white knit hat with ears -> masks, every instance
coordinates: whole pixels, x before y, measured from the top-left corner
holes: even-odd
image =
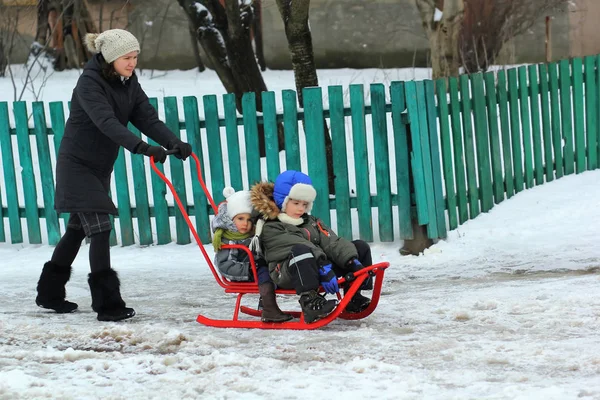
[[[246,213],[251,214],[253,210],[249,191],[238,191],[237,193],[233,187],[226,187],[223,191],[223,195],[225,196],[227,204],[227,210],[228,216],[232,219],[239,214]]]
[[[86,34],[85,39],[86,46],[90,52],[95,53],[101,52],[107,63],[111,63],[120,57],[125,55],[133,51],[140,51],[140,46],[138,41],[135,36],[126,30],[118,29],[111,29],[98,34],[94,33]]]

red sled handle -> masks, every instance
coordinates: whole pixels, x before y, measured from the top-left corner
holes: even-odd
[[[156,165],[152,156],[150,160],[151,167],[154,171],[165,183],[169,188],[182,215],[192,233],[195,240],[202,253],[210,267],[212,273],[221,287],[227,288],[228,284],[222,280],[220,276],[216,271],[209,256],[206,251],[192,222],[172,183]],[[205,182],[202,176],[202,171],[199,159],[193,152],[190,157],[195,160],[197,178],[216,216],[218,209],[206,186]],[[257,274],[255,262],[251,252],[247,246],[231,244],[233,245],[223,245],[223,248],[235,248],[244,251],[248,254],[255,281],[257,280]],[[166,151],[170,155],[177,154],[180,150],[176,149]]]

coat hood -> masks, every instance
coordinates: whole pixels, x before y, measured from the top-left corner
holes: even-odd
[[[259,182],[252,187],[250,193],[250,198],[254,208],[264,219],[271,220],[277,219],[278,216],[281,212],[277,206],[273,198],[274,187],[274,183],[268,182]]]

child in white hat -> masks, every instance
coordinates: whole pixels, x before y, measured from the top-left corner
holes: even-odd
[[[225,248],[221,246],[232,244],[248,246],[254,233],[254,226],[252,216],[253,209],[251,204],[249,191],[236,191],[231,187],[226,187],[223,192],[226,200],[219,204],[218,211],[211,223],[211,227],[213,234],[213,246],[216,254],[214,262],[222,276],[232,281],[253,281],[254,279],[247,251],[235,248]],[[257,270],[259,291],[263,308],[262,315],[262,322],[284,322],[293,319],[291,315],[282,312],[276,303],[275,288],[263,258],[255,257]]]

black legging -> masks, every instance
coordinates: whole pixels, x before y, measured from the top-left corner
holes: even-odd
[[[81,243],[85,237],[84,229],[79,229],[67,228],[65,233],[55,248],[51,260],[54,263],[61,266],[71,266],[75,259],[81,247]],[[110,259],[110,231],[105,231],[91,236],[89,255],[90,268],[92,273],[111,268]]]
[[[66,267],[71,266],[77,255],[80,249],[82,240],[83,241],[85,237],[84,229],[74,229],[69,227],[56,246],[50,261],[58,265]]]

